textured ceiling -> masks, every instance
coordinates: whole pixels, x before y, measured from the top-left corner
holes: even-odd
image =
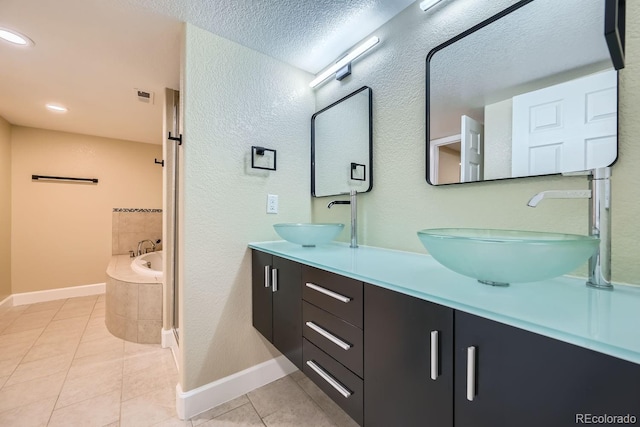
[[[315,74],[369,34],[416,0],[318,0],[314,1],[270,0],[0,0],[0,26],[16,29],[35,41],[36,46],[30,49],[18,48],[0,41],[0,92],[2,96],[0,115],[12,124],[151,143],[162,143],[162,92],[165,87],[177,89],[179,84],[179,35],[182,21],[187,21],[221,36]],[[155,104],[140,103],[134,95],[134,87],[156,92]],[[70,108],[67,114],[54,114],[44,109],[46,102],[58,102]]]

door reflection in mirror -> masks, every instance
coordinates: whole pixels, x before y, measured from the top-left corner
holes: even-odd
[[[525,0],[517,3],[504,11],[433,49],[427,57],[427,181],[434,185],[552,174],[609,166],[617,159],[617,115],[618,75],[614,69],[603,33],[605,10],[605,2],[576,0]]]

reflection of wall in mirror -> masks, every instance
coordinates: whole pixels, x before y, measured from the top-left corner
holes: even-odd
[[[484,179],[488,180],[505,178],[511,176],[512,140],[512,98],[507,100],[490,104],[485,106],[484,114],[485,126],[485,152],[484,163],[485,161]]]
[[[445,146],[439,147],[439,158],[438,177],[437,184],[460,183],[460,152]]]
[[[347,193],[352,189],[359,191],[366,191],[369,186],[370,167],[369,162],[369,123],[368,92],[364,91],[317,115],[314,122],[315,142],[315,193],[317,197]],[[351,162],[366,165],[366,181],[351,180]]]

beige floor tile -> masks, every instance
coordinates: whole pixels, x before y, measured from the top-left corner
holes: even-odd
[[[71,378],[67,378],[64,383],[55,407],[57,409],[83,401],[111,391],[122,390],[122,368],[119,369],[97,370],[85,376],[75,376]]]
[[[258,414],[251,404],[245,404],[205,423],[200,425],[200,427],[235,427],[239,426],[248,427],[264,427],[264,425]],[[298,420],[299,424],[295,427],[300,427],[304,425],[312,426],[314,424],[301,424]]]
[[[157,350],[162,348],[160,344],[143,344],[125,341],[125,354],[128,355],[145,353],[157,351]]]
[[[0,391],[0,413],[39,401],[44,399],[56,397],[61,389],[66,374],[65,372],[50,376],[20,383],[11,386],[5,385]]]
[[[175,380],[167,375],[166,369],[161,366],[152,366],[147,368],[125,375],[123,379],[122,396],[122,400],[126,401],[148,393],[152,391],[166,388],[173,389],[175,395]]]
[[[126,356],[124,360],[124,371],[125,375],[155,366],[167,367],[167,360],[173,360],[172,357],[171,350],[159,348],[151,352],[145,353],[139,353]]]
[[[39,378],[47,377],[61,372],[66,373],[70,366],[72,359],[72,355],[63,355],[37,360],[32,362],[20,363],[16,368],[5,385],[5,387],[12,385],[29,381]]]
[[[24,341],[20,342],[15,342],[8,344],[0,344],[0,361],[24,357],[28,353],[30,349],[33,345],[33,341]]]
[[[44,311],[58,309],[66,302],[65,298],[60,300],[49,301],[45,302],[32,304],[27,307],[24,311],[24,313],[28,313]]]
[[[0,360],[0,376],[6,376],[8,377],[12,375],[16,368],[20,363],[23,357],[15,357],[11,359]]]
[[[97,302],[104,302],[105,300],[105,294],[100,294],[98,297]]]
[[[175,410],[175,388],[164,387],[164,388],[141,395],[129,400],[123,400],[122,405],[120,423],[121,427],[139,427],[150,426],[177,417]]]
[[[11,410],[3,412],[0,412],[0,426],[15,426],[46,427],[49,420],[56,400],[55,396],[53,397],[15,408]]]
[[[55,342],[39,344],[32,346],[21,362],[25,363],[58,356],[73,356],[78,345],[78,339],[72,339],[70,340],[67,339],[63,340],[59,340]]]
[[[104,319],[106,312],[105,308],[101,308],[97,309],[95,307],[91,314],[91,319],[96,319],[101,318],[104,322]]]
[[[98,318],[90,318],[82,337],[82,342],[89,341],[110,337],[114,337],[107,328],[103,316]]]
[[[297,382],[298,382],[303,379],[307,378],[305,374],[301,371],[299,370],[297,370],[295,371],[289,375],[290,378]]]
[[[210,420],[215,418],[230,411],[246,404],[250,403],[249,398],[245,395],[239,397],[200,414],[197,415],[191,418],[191,421],[194,427],[199,426],[205,423]]]
[[[42,333],[44,329],[44,327],[41,328],[20,332],[4,334],[0,335],[0,348],[4,349],[7,346],[18,343],[29,343],[30,346],[35,342]]]
[[[95,340],[85,342],[81,342],[76,352],[76,358],[79,358],[107,352],[118,352],[122,356],[124,353],[124,340],[111,336]]]
[[[287,376],[275,381],[249,393],[247,395],[259,415],[263,418],[277,411],[283,407],[291,406],[295,406],[310,399],[293,379]]]
[[[120,390],[111,392],[62,408],[54,410],[48,425],[50,427],[67,427],[71,426],[94,427],[101,427],[118,421],[120,414]]]
[[[189,421],[180,420],[179,418],[175,417],[174,417],[153,425],[153,427],[192,427],[192,423]]]
[[[358,424],[345,412],[315,384],[303,374],[303,377],[297,382],[300,386],[312,399],[328,416],[338,427],[358,427]]]
[[[23,313],[18,317],[6,328],[2,332],[3,335],[13,333],[38,329],[42,328],[48,324],[57,312],[57,308],[52,310],[48,310],[31,313]]]
[[[3,387],[7,380],[8,380],[9,376],[0,376],[0,390]]]
[[[79,305],[76,307],[70,307],[66,308],[63,306],[57,313],[54,318],[54,320],[59,320],[72,318],[89,316],[93,310],[93,306],[86,304],[84,305]]]
[[[123,360],[123,354],[122,349],[116,349],[83,357],[76,357],[73,361],[69,372],[71,373],[77,370],[80,375],[84,375],[85,374],[80,374],[81,370],[94,369],[101,364],[113,362],[118,362],[122,368]]]
[[[93,374],[97,372],[108,372],[114,375],[122,375],[123,369],[123,361],[122,357],[115,357],[111,359],[102,359],[95,356],[90,356],[85,358],[74,359],[67,375],[67,381],[73,379]]]
[[[80,341],[82,334],[82,330],[64,330],[46,331],[46,329],[34,344],[38,346],[43,345],[48,345],[55,344],[63,342],[72,345],[76,348]]]
[[[89,320],[89,316],[83,316],[81,317],[70,318],[64,319],[54,320],[48,324],[44,332],[46,333],[50,333],[66,331],[83,331],[86,327]]]
[[[317,427],[335,427],[335,425],[327,415],[309,398],[309,399],[299,403],[293,403],[285,405],[282,408],[266,417],[262,420],[267,427],[300,427],[302,419],[305,425]]]

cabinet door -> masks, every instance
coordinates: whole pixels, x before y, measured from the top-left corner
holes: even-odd
[[[272,291],[270,283],[272,256],[268,254],[254,250],[252,252],[252,310],[253,326],[266,338],[273,343],[272,312]]]
[[[455,426],[490,427],[510,426],[529,427],[564,427],[581,423],[589,415],[632,415],[640,419],[640,366],[632,363],[516,328],[465,313],[455,311]],[[471,360],[471,374],[475,370],[468,385],[469,347],[475,347],[475,363]]]
[[[273,312],[273,345],[300,369],[302,369],[302,281],[301,265],[295,262],[273,256],[273,267],[276,271],[275,276],[276,280],[272,282]]]
[[[364,346],[365,426],[432,426],[444,427],[453,425],[453,310],[436,304],[371,285],[364,285]],[[436,365],[436,379],[431,379],[432,345],[431,335],[434,331],[438,332],[433,349],[437,356]]]

